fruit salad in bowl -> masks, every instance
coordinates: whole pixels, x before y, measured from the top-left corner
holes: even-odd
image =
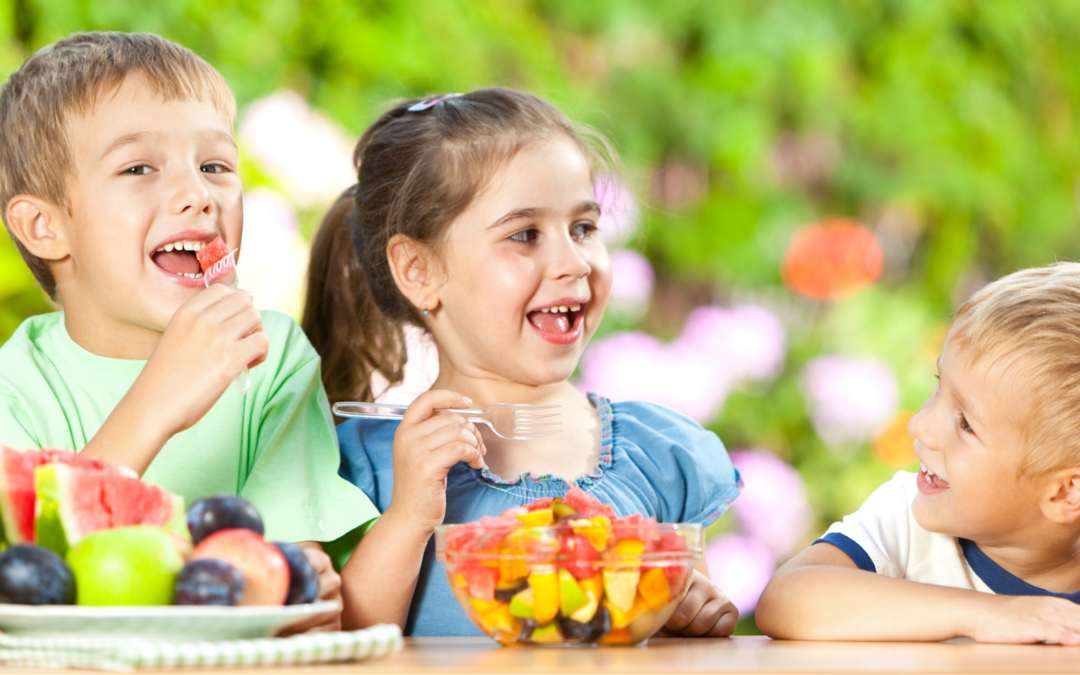
[[[543,498],[523,507],[507,509],[499,517],[485,517],[473,523],[440,526],[436,531],[436,555],[446,568],[452,590],[469,618],[487,635],[503,644],[581,645],[642,643],[663,627],[685,595],[694,566],[702,555],[703,530],[698,524],[659,524],[653,518],[634,515],[620,518],[593,497],[574,487],[562,498]]]

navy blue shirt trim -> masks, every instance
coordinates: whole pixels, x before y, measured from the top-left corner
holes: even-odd
[[[833,532],[825,535],[814,542],[814,544],[821,543],[828,543],[838,548],[848,555],[858,568],[865,571],[876,573],[876,567],[871,558],[861,546],[849,537],[840,533]]]
[[[1052,596],[1066,599],[1076,603],[1080,603],[1080,591],[1071,594],[1065,593],[1057,593],[1033,586],[1005,570],[980,550],[974,542],[963,538],[958,538],[962,550],[966,560],[978,577],[993,591],[997,594],[1007,595]]]

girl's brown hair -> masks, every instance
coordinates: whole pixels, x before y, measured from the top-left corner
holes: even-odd
[[[487,88],[459,96],[443,97],[425,108],[432,99],[403,101],[381,116],[361,137],[354,152],[359,182],[341,195],[324,219],[312,248],[303,328],[323,360],[323,379],[330,401],[373,399],[370,376],[376,370],[392,384],[402,380],[405,360],[404,321],[425,329],[421,313],[397,289],[386,254],[390,238],[399,234],[436,248],[449,224],[465,211],[496,171],[529,143],[560,134],[576,143],[593,164],[613,157],[607,143],[596,133],[576,127],[560,110],[534,95],[502,88]]]

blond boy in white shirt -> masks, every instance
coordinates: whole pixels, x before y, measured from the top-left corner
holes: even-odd
[[[941,640],[965,636],[984,642],[1080,644],[1080,517],[1080,263],[1063,263],[1017,272],[985,287],[959,309],[938,362],[940,384],[908,425],[921,466],[919,474],[901,472],[871,495],[861,508],[779,569],[766,589],[755,612],[759,628],[774,638],[833,640]]]

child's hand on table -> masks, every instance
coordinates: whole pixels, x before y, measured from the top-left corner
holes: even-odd
[[[444,390],[434,390],[422,394],[408,407],[396,432],[393,447],[394,480],[392,501],[382,519],[393,512],[393,521],[405,523],[426,539],[443,520],[446,508],[445,482],[448,473],[460,460],[477,469],[484,467],[482,456],[487,452],[476,426],[460,415],[451,413],[436,413],[439,409],[471,407],[472,400],[453,392]]]
[[[690,581],[690,587],[682,601],[664,627],[668,632],[695,637],[727,637],[733,633],[739,620],[738,610],[707,575],[695,568]]]
[[[975,600],[986,603],[984,608],[975,608],[969,614],[972,624],[969,631],[960,631],[968,634],[978,642],[995,643],[1045,643],[1075,646],[1080,645],[1080,606],[1064,598],[1041,596],[1008,596],[984,594],[985,598],[976,596]]]
[[[262,316],[253,306],[250,293],[215,284],[191,298],[176,311],[138,378],[84,450],[87,454],[132,468],[141,476],[167,441],[174,435],[191,427],[205,415],[246,367],[255,367],[268,357],[269,341],[262,329]]]

